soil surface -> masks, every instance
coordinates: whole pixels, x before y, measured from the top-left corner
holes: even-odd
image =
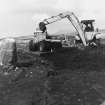
[[[60,50],[53,53],[45,53],[40,55],[40,56],[32,52],[29,52],[23,49],[18,49],[18,64],[17,62],[18,69],[15,71],[11,70],[10,73],[12,73],[8,76],[1,73],[0,74],[0,105],[99,105],[104,104],[105,96],[105,46],[94,48],[87,48],[83,50],[80,50],[76,48],[64,48]],[[2,67],[1,70],[2,72]]]

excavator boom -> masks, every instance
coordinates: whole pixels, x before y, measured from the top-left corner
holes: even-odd
[[[85,34],[82,28],[81,24],[78,19],[73,12],[63,12],[65,13],[60,13],[60,14],[56,16],[52,16],[51,18],[45,19],[41,22],[39,23],[44,23],[42,24],[47,25],[53,23],[57,21],[59,21],[65,18],[67,18],[72,24],[77,31],[79,36],[82,41],[84,46],[86,46],[87,45],[85,37]],[[40,27],[40,26],[39,25],[39,27]]]

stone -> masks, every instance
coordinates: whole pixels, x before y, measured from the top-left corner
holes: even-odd
[[[6,65],[16,65],[17,61],[17,52],[16,43],[15,39],[11,38],[6,38],[1,40],[0,41],[0,64],[1,66]]]

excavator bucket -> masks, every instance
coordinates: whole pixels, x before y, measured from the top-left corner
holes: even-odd
[[[7,39],[2,39],[0,42],[0,66],[2,66],[5,65],[3,66],[8,65],[16,65],[17,61],[17,56],[16,43],[15,39],[9,38],[5,38]]]

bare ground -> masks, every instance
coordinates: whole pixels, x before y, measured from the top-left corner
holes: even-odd
[[[39,56],[33,53],[22,50],[18,50],[18,65],[20,71],[21,69],[21,73],[14,77],[12,76],[3,76],[1,73],[0,80],[0,105],[99,105],[104,102],[105,98],[105,47],[103,46],[104,47],[92,48],[87,48],[84,50],[79,50],[75,48],[69,48],[63,49],[51,54],[44,54],[39,57]]]

